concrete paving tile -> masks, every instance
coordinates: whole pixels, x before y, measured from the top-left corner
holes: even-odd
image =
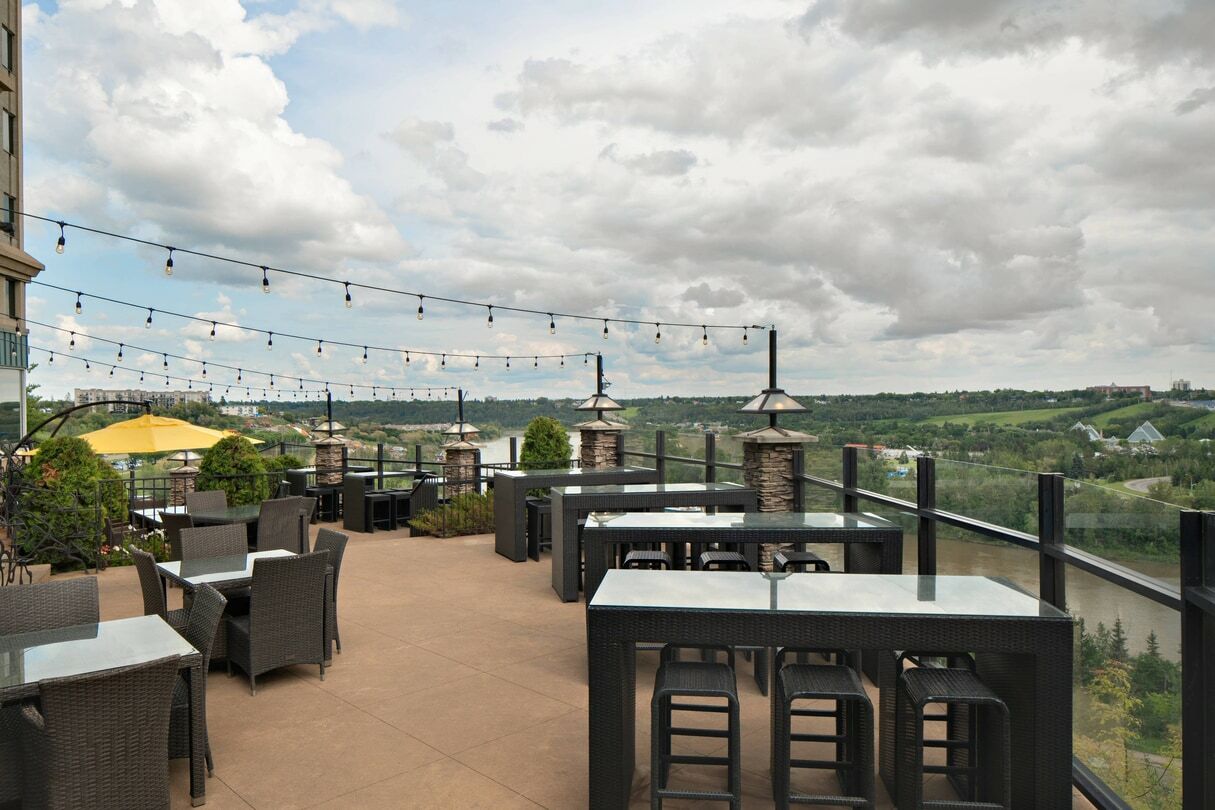
[[[361,810],[375,810],[379,808],[426,808],[463,808],[467,810],[535,810],[539,805],[448,757],[315,806],[320,810],[337,810],[341,808],[357,807]]]
[[[570,706],[488,674],[479,674],[453,683],[408,694],[368,709],[374,715],[447,754],[452,754],[535,725],[571,711]]]
[[[542,692],[548,696],[585,710],[588,704],[586,676],[586,653],[584,647],[573,647],[526,661],[488,670],[493,674],[512,682]]]
[[[218,776],[211,776],[206,780],[206,807],[210,810],[248,810],[252,807],[240,797]],[[170,806],[173,810],[191,808],[189,792],[189,763],[187,759],[176,759],[169,762],[171,799]]]
[[[545,807],[554,808],[584,807],[587,803],[587,720],[584,712],[574,712],[456,754],[454,758]]]
[[[419,646],[429,649],[478,669],[485,671],[573,648],[578,645],[566,638],[535,632],[511,623],[503,622],[489,628],[480,628],[431,638],[418,642]]]
[[[351,651],[348,656],[355,660],[347,661],[348,653],[335,656],[334,665],[326,670],[326,681],[316,684],[319,688],[362,708],[372,708],[396,697],[412,692],[454,682],[476,674],[477,670],[423,648],[395,641],[394,646],[372,650]]]

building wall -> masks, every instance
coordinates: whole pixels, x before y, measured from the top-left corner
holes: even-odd
[[[162,390],[127,389],[75,389],[74,396],[76,406],[109,400],[127,400],[137,402],[149,402],[155,407],[166,408],[186,402],[210,402],[210,396],[207,391],[185,390],[170,391]],[[105,405],[108,412],[136,412],[142,409],[136,405]]]

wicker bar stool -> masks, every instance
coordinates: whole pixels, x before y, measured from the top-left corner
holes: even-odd
[[[678,660],[678,647],[669,645],[663,649],[662,662],[657,673],[651,705],[652,723],[651,736],[651,807],[661,809],[663,798],[728,801],[732,810],[741,809],[741,769],[739,704],[735,679],[733,651],[727,647],[698,648],[702,653],[712,650],[724,652],[729,660],[725,664],[705,661],[687,662]],[[695,791],[668,788],[669,771],[672,764],[727,766],[727,789],[723,791]],[[727,757],[672,754],[672,741],[675,736],[722,738],[728,739]],[[724,729],[691,728],[678,727],[673,724],[674,711],[726,714],[728,726]],[[724,704],[675,702],[678,697],[723,698]]]
[[[377,492],[370,492],[364,495],[364,513],[365,517],[364,532],[373,533],[378,525],[383,524],[383,528],[390,530],[395,528],[394,506],[393,502],[394,496],[390,491],[381,491]]]
[[[538,560],[540,551],[552,549],[552,510],[551,499],[547,497],[527,497],[525,506],[526,510],[526,526],[529,555]]]
[[[701,553],[698,558],[697,567],[701,571],[716,570],[751,571],[750,565],[742,554],[732,551],[709,550]]]
[[[773,567],[776,572],[784,572],[790,570],[797,571],[830,572],[830,564],[814,552],[783,549],[776,552],[773,557]]]
[[[895,716],[896,792],[899,808],[980,808],[987,810],[1011,807],[1010,759],[1010,728],[1008,710],[1004,702],[968,668],[940,668],[921,666],[901,673],[896,687]],[[965,739],[925,740],[925,706],[933,703],[966,706],[966,729]],[[958,800],[926,801],[923,796],[923,778],[924,774],[945,774],[959,794]],[[925,748],[946,748],[946,765],[927,765],[924,761]]]
[[[665,551],[657,550],[632,550],[627,553],[621,568],[630,569],[657,570],[671,570],[673,566],[671,558]]]
[[[785,810],[792,803],[873,808],[875,800],[872,705],[856,673],[846,664],[847,652],[840,650],[785,649],[776,654],[772,704],[772,764],[773,796],[776,807]],[[796,792],[791,788],[792,768],[835,770],[843,794],[812,794]],[[793,758],[792,742],[829,742],[835,745],[835,758],[826,760]],[[835,728],[833,735],[793,730],[792,717],[832,718]],[[788,653],[807,654],[814,652],[835,656],[835,664],[784,663]],[[833,701],[832,708],[796,706],[796,701]]]

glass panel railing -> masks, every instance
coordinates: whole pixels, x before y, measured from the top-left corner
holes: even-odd
[[[904,450],[875,446],[871,448],[857,448],[857,482],[860,489],[884,494],[914,503],[916,499],[917,478],[915,458]]]
[[[1068,479],[1065,484],[1066,543],[1168,583],[1176,587],[1179,582],[1180,507],[1107,487]]]
[[[1070,566],[1067,572],[1068,609],[1078,619],[1074,673],[1074,753],[1133,808],[1169,808],[1181,806],[1181,742],[1179,734],[1181,706],[1180,626],[1179,613]]]
[[[944,575],[962,575],[995,576],[1006,578],[1035,596],[1039,594],[1039,564],[1037,551],[986,537],[973,532],[938,524],[937,531],[937,573]]]
[[[1038,530],[1038,473],[1028,471],[937,458],[936,463],[936,498],[937,508],[1003,527],[1036,535]]]

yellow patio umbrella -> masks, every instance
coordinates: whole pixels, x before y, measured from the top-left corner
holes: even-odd
[[[179,419],[145,414],[133,419],[113,424],[102,429],[81,435],[98,454],[148,453],[165,453],[180,450],[208,448],[227,436],[227,432],[194,425]],[[258,440],[249,440],[259,444]]]

